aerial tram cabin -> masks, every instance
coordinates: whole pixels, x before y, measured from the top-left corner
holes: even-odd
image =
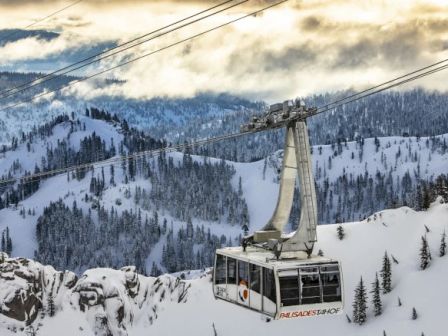
[[[286,137],[280,183],[280,190],[276,208],[272,217],[262,230],[244,238],[241,246],[218,249],[215,256],[215,265],[213,273],[213,292],[216,299],[220,299],[261,313],[275,319],[282,319],[340,314],[343,309],[343,280],[341,266],[338,260],[312,255],[314,244],[317,240],[316,232],[317,220],[317,207],[315,187],[312,172],[309,140],[305,121],[315,110],[306,108],[302,102],[288,102],[272,105],[268,114],[264,117],[242,127],[243,131],[257,132],[273,128],[286,127]],[[288,222],[291,211],[297,175],[299,179],[301,210],[299,226],[295,233],[287,235],[282,232],[284,227]]]
[[[343,308],[342,299],[343,292],[339,261],[322,257],[292,256],[278,260],[272,257],[272,253],[256,247],[248,247],[245,253],[241,247],[232,247],[218,250],[215,257],[214,280],[214,297],[228,301],[264,314],[275,319],[279,319],[340,314]]]

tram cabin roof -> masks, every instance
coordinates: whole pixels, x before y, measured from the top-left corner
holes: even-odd
[[[227,247],[219,249],[215,252],[222,255],[266,267],[270,268],[285,269],[289,269],[307,265],[312,266],[318,264],[337,263],[337,260],[332,259],[315,255],[308,258],[305,252],[283,252],[281,259],[277,260],[273,252],[265,249],[252,246],[248,246],[244,252],[242,247]]]

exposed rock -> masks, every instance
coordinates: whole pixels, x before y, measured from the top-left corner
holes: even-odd
[[[121,271],[125,272],[125,277],[126,281],[125,285],[127,290],[130,297],[134,298],[137,296],[140,286],[140,285],[137,272],[135,266],[127,266],[122,268],[121,267]]]
[[[66,271],[61,273],[50,266],[45,266],[31,260],[22,258],[9,258],[4,254],[0,254],[0,310],[0,314],[10,319],[10,330],[24,330],[25,326],[38,331],[47,315],[52,318],[57,318],[58,314],[68,310],[84,314],[87,321],[95,335],[112,336],[126,336],[135,319],[145,320],[148,326],[155,323],[160,313],[159,306],[166,301],[184,303],[188,294],[189,285],[180,279],[166,275],[157,278],[145,277],[138,274],[134,266],[127,266],[117,270],[103,268],[88,270],[78,279],[74,273]]]
[[[40,277],[38,269],[30,265],[30,262],[23,259],[13,259],[5,258],[3,263],[0,264],[0,313],[10,318],[30,324],[35,320],[42,305],[42,289],[39,285]]]

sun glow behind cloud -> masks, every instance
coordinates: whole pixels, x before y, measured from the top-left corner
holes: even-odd
[[[383,0],[311,0],[307,1],[291,1],[256,17],[252,17],[205,36],[157,54],[110,73],[108,77],[126,81],[106,89],[96,89],[95,82],[80,84],[66,90],[67,94],[77,94],[83,97],[91,97],[101,94],[112,94],[135,98],[148,98],[156,96],[191,96],[201,91],[226,92],[272,101],[313,93],[366,87],[444,58],[448,57],[448,4],[444,1],[397,0],[392,2]],[[60,36],[51,42],[31,38],[9,44],[0,49],[0,58],[5,64],[54,56],[67,48],[83,48],[88,45],[106,41],[125,41],[210,6],[216,2],[172,1],[99,1],[82,3],[38,27],[60,32]],[[251,1],[249,5],[236,9],[134,49],[130,52],[104,61],[92,70],[108,68],[128,59],[160,48],[263,6],[262,1]],[[25,24],[38,13],[48,13],[59,7],[63,7],[64,2],[35,2],[19,1],[15,6],[0,0],[0,10],[8,19],[0,23],[3,28]],[[443,73],[416,83],[431,89],[446,90]]]

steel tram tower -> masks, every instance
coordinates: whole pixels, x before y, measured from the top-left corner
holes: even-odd
[[[282,104],[271,105],[268,113],[260,119],[254,118],[252,122],[241,127],[241,131],[251,131],[256,132],[284,127],[286,127],[286,135],[282,168],[280,180],[280,189],[276,208],[272,217],[262,230],[256,232],[252,235],[244,238],[243,247],[254,245],[273,250],[278,259],[282,252],[293,252],[304,251],[310,257],[316,240],[317,212],[317,205],[310,150],[310,146],[306,122],[306,118],[314,114],[317,109],[313,108],[306,108],[302,100],[286,101]],[[292,237],[282,237],[283,229],[288,222],[292,207],[297,175],[299,182],[301,211],[298,229]]]

